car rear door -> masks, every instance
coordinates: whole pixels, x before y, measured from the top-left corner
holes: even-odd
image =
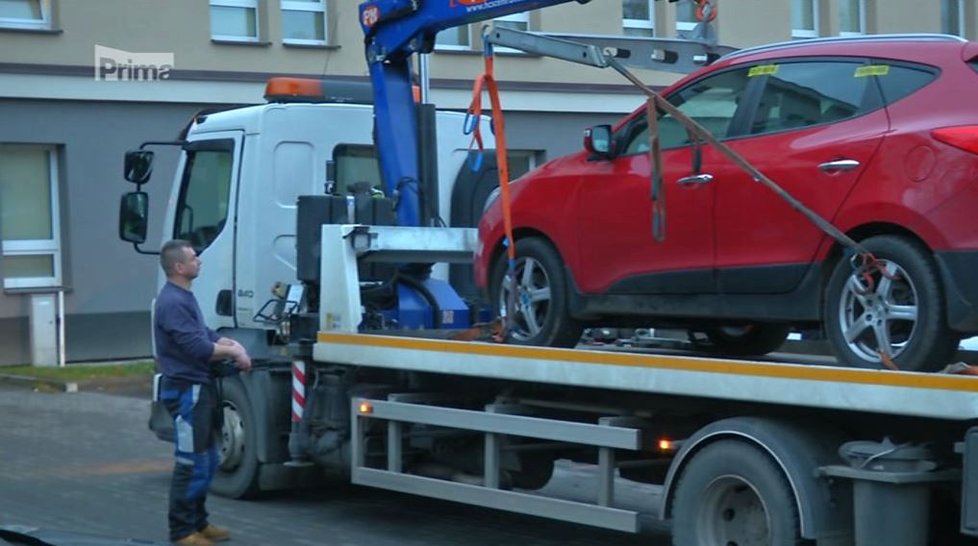
[[[750,77],[763,79],[764,87],[744,137],[729,142],[730,147],[814,212],[831,221],[875,154],[889,126],[874,77],[874,66],[861,59],[820,59],[795,60],[754,66],[749,71]],[[807,272],[825,235],[809,220],[776,194],[742,170],[727,162],[713,168],[718,179],[716,201],[716,247],[718,288],[723,293],[785,293],[796,287]]]

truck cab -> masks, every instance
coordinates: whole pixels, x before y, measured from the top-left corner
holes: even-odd
[[[297,203],[300,196],[328,196],[349,201],[349,214],[343,217],[344,222],[372,223],[353,214],[353,191],[365,191],[377,198],[384,198],[373,136],[373,108],[369,103],[369,87],[364,97],[312,96],[304,90],[323,86],[291,85],[298,92],[282,93],[284,85],[298,82],[282,77],[269,83],[265,94],[275,102],[194,116],[180,145],[182,149],[165,212],[162,240],[188,239],[201,257],[206,273],[196,280],[193,288],[207,323],[216,329],[237,331],[238,336],[258,342],[274,337],[260,333],[273,331],[262,308],[277,298],[272,289],[294,282],[297,277]],[[474,226],[495,177],[474,173],[468,166],[470,137],[463,133],[464,114],[438,111],[436,118],[438,180],[425,192],[430,201],[425,205],[435,218],[447,218],[453,225]],[[436,266],[432,276],[448,280],[448,266]],[[147,216],[130,211],[129,218]],[[125,224],[126,208],[124,200],[122,215]]]

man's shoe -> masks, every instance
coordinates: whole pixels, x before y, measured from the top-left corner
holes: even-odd
[[[213,542],[199,532],[195,532],[173,543],[182,546],[213,546]]]
[[[213,542],[225,541],[231,538],[228,529],[218,527],[209,523],[206,527],[197,532],[205,538]]]

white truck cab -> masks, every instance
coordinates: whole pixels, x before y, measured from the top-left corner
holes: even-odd
[[[296,280],[296,216],[298,196],[321,195],[350,196],[355,184],[364,184],[380,195],[382,184],[373,139],[373,106],[353,103],[349,99],[303,94],[308,89],[323,89],[318,81],[278,78],[270,81],[265,94],[281,101],[283,86],[295,90],[285,101],[196,115],[189,125],[166,208],[162,239],[188,239],[198,251],[205,271],[193,284],[206,323],[217,329],[266,329],[270,327],[255,315],[273,298],[272,290],[276,283],[287,284]],[[495,183],[493,177],[475,176],[467,165],[471,137],[463,133],[464,114],[438,111],[436,118],[438,181],[435,202],[427,206],[454,223],[473,226],[482,204]],[[467,215],[452,211],[453,199],[458,204],[460,191],[474,200]],[[434,270],[434,276],[447,279],[448,267],[442,266]],[[492,146],[492,136],[487,126],[484,134]],[[466,187],[454,191],[459,180]]]

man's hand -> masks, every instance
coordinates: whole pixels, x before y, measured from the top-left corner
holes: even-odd
[[[248,372],[252,367],[252,363],[250,357],[242,346],[240,350],[240,355],[234,358],[236,366],[243,372]]]
[[[243,372],[249,371],[252,367],[252,363],[250,357],[244,347],[238,342],[230,338],[222,337],[215,342],[214,358],[229,358],[233,359],[237,368]]]

